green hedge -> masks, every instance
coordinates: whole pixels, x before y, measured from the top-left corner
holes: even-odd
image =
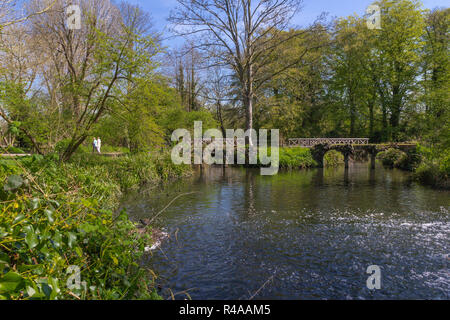
[[[424,185],[428,185],[433,187],[446,189],[450,189],[450,149],[444,149],[436,150],[422,146],[419,146],[418,150],[422,156],[423,161],[420,165],[415,171],[414,175],[417,181]]]
[[[169,179],[189,174],[190,170],[187,166],[174,166],[167,155],[140,155],[113,159],[96,156],[77,155],[70,163],[59,163],[57,155],[45,157],[35,156],[19,160],[0,160],[0,299],[159,299],[151,283],[152,272],[138,265],[146,245],[150,243],[151,232],[141,235],[135,232],[135,226],[124,212],[114,214],[123,192],[150,183],[156,184]],[[74,273],[70,266],[80,267],[81,287],[66,286]]]
[[[324,159],[324,166],[327,167],[335,167],[344,164],[344,157],[342,153],[338,151],[334,150],[331,150],[325,154]]]

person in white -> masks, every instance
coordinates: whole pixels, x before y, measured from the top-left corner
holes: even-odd
[[[97,139],[97,149],[98,153],[101,153],[101,146],[102,142],[99,136]]]
[[[93,144],[93,152],[94,154],[97,150],[98,152],[98,143],[97,138],[94,137]]]

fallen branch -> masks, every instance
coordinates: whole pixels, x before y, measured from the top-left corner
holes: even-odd
[[[177,196],[168,203],[165,207],[149,220],[148,224],[145,226],[147,227],[160,215],[168,208],[170,207],[172,203],[176,201],[180,197],[196,193],[198,192],[190,192],[188,193],[181,194]]]
[[[274,276],[272,276],[255,292],[256,293],[252,295],[249,299],[249,300],[253,300],[259,293],[269,282],[273,280]]]

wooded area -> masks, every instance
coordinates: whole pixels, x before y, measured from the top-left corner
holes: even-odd
[[[171,131],[178,128],[192,128],[194,120],[203,120],[207,127],[236,128],[279,128],[283,140],[302,137],[368,137],[373,143],[391,141],[418,141],[440,150],[448,150],[450,144],[448,95],[449,87],[449,65],[448,44],[449,8],[424,10],[416,0],[386,0],[374,2],[381,7],[382,26],[380,30],[367,28],[366,17],[352,16],[329,21],[324,15],[308,28],[296,29],[291,24],[292,16],[301,14],[301,0],[264,0],[178,1],[178,7],[170,14],[172,33],[186,38],[185,45],[176,49],[163,47],[161,38],[167,37],[153,28],[150,14],[131,4],[89,0],[78,1],[82,15],[81,30],[68,29],[65,1],[52,2],[44,1],[28,1],[26,19],[13,19],[18,13],[12,1],[2,1],[2,27],[0,43],[0,106],[2,144],[42,153],[58,152],[62,160],[68,160],[79,149],[90,145],[90,137],[101,136],[105,144],[114,149],[125,148],[133,152],[149,150],[169,144]]]

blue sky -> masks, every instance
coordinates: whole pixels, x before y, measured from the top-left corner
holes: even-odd
[[[365,10],[375,0],[303,0],[303,9],[293,22],[294,25],[305,26],[311,23],[323,12],[328,12],[330,17],[335,16],[339,17],[351,15],[355,13],[361,16],[364,14]],[[131,3],[138,4],[152,15],[153,20],[158,31],[164,31],[168,24],[166,20],[170,12],[170,10],[176,6],[176,0],[127,0]],[[450,0],[421,0],[425,8],[432,9],[436,7],[448,7]]]

